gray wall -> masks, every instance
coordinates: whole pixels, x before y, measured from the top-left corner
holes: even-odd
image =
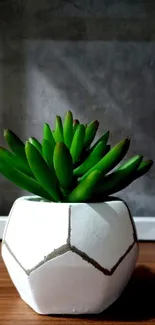
[[[86,122],[92,119],[99,119],[100,123],[99,135],[107,129],[111,130],[110,140],[113,145],[127,135],[132,137],[131,147],[128,157],[136,153],[144,154],[145,157],[155,159],[155,25],[154,21],[155,13],[155,2],[145,0],[141,1],[125,0],[97,0],[91,1],[75,0],[56,1],[52,0],[20,0],[8,1],[0,0],[0,143],[4,145],[2,128],[10,128],[25,140],[29,135],[41,137],[43,121],[47,121],[52,124],[55,114],[63,115],[69,108],[73,111],[76,117],[82,119]],[[155,166],[148,174],[119,194],[128,202],[133,214],[139,216],[155,216],[154,196],[155,192]],[[13,202],[22,192],[9,182],[0,176],[0,215],[7,214]]]

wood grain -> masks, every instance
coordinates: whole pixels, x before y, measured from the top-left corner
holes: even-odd
[[[9,277],[0,255],[0,325],[47,325],[51,324],[56,325],[84,325],[89,324],[93,325],[95,324],[102,325],[145,324],[155,324],[155,243],[140,243],[140,254],[137,266],[129,283],[126,289],[119,300],[115,303],[106,311],[104,313],[97,316],[67,317],[44,316],[38,315],[29,308],[20,298]]]

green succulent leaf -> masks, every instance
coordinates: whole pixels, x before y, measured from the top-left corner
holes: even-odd
[[[70,151],[72,157],[73,163],[77,163],[76,162],[79,158],[82,152],[84,143],[85,135],[85,129],[84,125],[80,124],[77,128],[74,135],[71,146]]]
[[[60,184],[62,188],[67,189],[71,187],[73,178],[73,167],[72,158],[70,153],[69,150],[64,143],[57,143],[54,150],[53,159],[55,171]]]
[[[29,163],[31,169],[36,179],[41,186],[52,196],[55,201],[60,201],[61,199],[61,195],[60,190],[56,183],[55,184],[55,179],[52,174],[52,173],[47,164],[40,153],[39,152],[31,143],[27,142],[25,147],[27,159]]]
[[[103,183],[96,188],[96,193],[101,193],[105,196],[112,195],[110,194],[115,193],[119,191],[123,188],[126,187],[126,184],[130,183],[132,179],[133,179],[138,167],[142,161],[143,157],[140,155],[136,155],[123,164],[112,173],[108,175],[104,176],[104,178],[101,177],[100,182],[101,184],[101,182]]]
[[[6,178],[10,181],[12,182],[19,187],[36,195],[48,200],[53,201],[53,199],[51,195],[47,192],[39,185],[37,181],[30,177],[26,175],[20,171],[9,165],[4,161],[2,160],[0,160],[0,173]]]
[[[69,195],[67,199],[68,202],[86,202],[90,200],[92,196],[95,191],[95,187],[100,177],[100,173],[98,170],[94,170],[80,183],[77,185]]]
[[[43,139],[47,140],[50,144],[54,151],[54,149],[56,143],[54,139],[53,134],[49,125],[50,124],[45,123],[44,125],[43,134]]]
[[[108,131],[102,135],[95,143],[89,150],[90,152],[94,150],[94,149],[98,144],[98,143],[102,141],[106,144],[107,144],[109,137],[110,132]]]
[[[66,114],[64,121],[63,128],[64,142],[66,146],[67,146],[69,150],[70,149],[73,137],[73,116],[71,111],[68,111]]]
[[[73,122],[73,136],[75,132],[80,123],[79,124],[79,120],[75,119]]]
[[[21,158],[17,156],[16,157],[13,153],[2,147],[0,147],[0,160],[7,163],[10,167],[13,167],[19,170],[32,177],[33,177],[33,175],[27,161],[25,161]]]
[[[142,161],[139,166],[134,176],[134,180],[142,176],[149,171],[153,164],[153,161],[151,160],[145,160],[147,161]]]
[[[42,150],[43,156],[46,162],[52,171],[53,174],[55,174],[53,161],[53,157],[54,147],[52,147],[48,140],[44,139],[43,138],[42,146]],[[55,176],[56,178],[56,175]]]
[[[42,153],[42,146],[39,141],[35,138],[34,137],[30,137],[28,140],[30,144],[31,143],[40,153],[41,155]]]
[[[127,181],[122,182],[115,190],[115,192],[121,191],[122,190],[128,186],[134,181],[138,178],[142,176],[149,171],[153,163],[153,161],[152,160],[148,160],[146,161],[142,161],[133,175],[132,175],[125,180]]]
[[[63,129],[62,120],[60,116],[56,116],[55,129],[53,133],[54,138],[56,143],[63,142],[64,142]]]
[[[92,122],[86,127],[85,137],[84,144],[84,148],[87,149],[91,144],[94,139],[99,126],[99,122],[96,120]]]
[[[129,148],[130,142],[129,138],[126,138],[111,149],[103,158],[86,173],[81,177],[81,181],[88,176],[89,173],[95,170],[99,170],[103,176],[106,174],[120,162],[123,158],[127,152]]]
[[[7,130],[4,130],[4,137],[8,145],[12,151],[15,155],[20,157],[21,158],[25,161],[26,160],[25,149],[25,144],[21,141],[19,137],[17,137],[17,135],[10,130],[9,129],[5,129]]]
[[[78,177],[82,176],[84,174],[98,162],[99,162],[102,157],[103,157],[107,149],[106,144],[102,141],[101,140],[94,148],[94,149],[84,161],[82,164],[75,169],[74,170],[73,174]]]

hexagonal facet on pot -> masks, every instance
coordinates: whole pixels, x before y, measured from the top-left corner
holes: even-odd
[[[65,250],[65,245],[67,244],[68,234],[69,204],[59,204],[55,203],[43,202],[30,201],[26,199],[18,199],[15,203],[10,213],[9,221],[5,232],[4,239],[5,242],[10,249],[13,254],[25,270],[30,270],[35,267],[43,261],[48,255],[52,253],[57,256],[59,249],[61,251]]]
[[[122,201],[114,201],[100,204],[96,203],[90,204],[86,204],[72,205],[70,215],[70,228],[71,226],[70,241],[71,245],[76,250],[85,254],[96,262],[102,267],[106,269],[111,270],[118,261],[125,253],[134,242],[134,237],[133,235],[134,231],[129,215],[128,209]]]

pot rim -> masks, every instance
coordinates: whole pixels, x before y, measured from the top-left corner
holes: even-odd
[[[36,195],[24,195],[26,196],[22,196],[16,199],[19,200],[24,200],[29,202],[42,203],[46,203],[51,204],[49,203],[56,204],[71,205],[88,204],[101,204],[109,202],[119,201],[125,203],[126,205],[126,203],[123,199],[116,197],[112,196],[108,198],[104,201],[90,202],[92,201],[88,202],[87,201],[85,202],[56,202],[52,201],[44,200],[40,197]]]

